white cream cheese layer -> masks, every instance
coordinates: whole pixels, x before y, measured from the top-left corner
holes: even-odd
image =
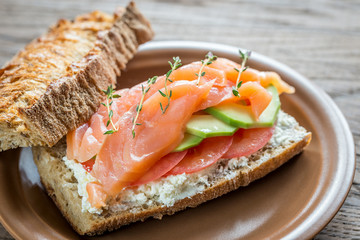
[[[118,197],[116,203],[112,204],[108,209],[113,212],[124,211],[128,211],[135,212],[144,210],[150,206],[157,205],[172,207],[176,201],[184,198],[193,196],[204,191],[206,188],[211,186],[215,180],[224,177],[227,179],[233,179],[237,174],[234,170],[250,167],[248,166],[254,162],[250,161],[251,156],[219,161],[211,166],[197,173],[189,174],[182,174],[174,176],[170,176],[142,185],[135,189],[130,189],[122,191]],[[280,111],[273,136],[265,148],[271,149],[281,146],[285,146],[302,140],[307,133],[306,130],[299,126],[295,119],[284,112]],[[75,178],[78,180],[78,192],[82,199],[82,210],[100,214],[103,210],[92,208],[87,200],[88,196],[86,189],[86,184],[97,180],[93,177],[78,163],[65,157],[64,160],[67,167],[73,170]],[[257,165],[273,156],[271,152],[264,151],[260,158],[256,160]]]
[[[91,213],[95,213],[100,214],[102,213],[102,209],[99,209],[92,207],[88,200],[88,194],[86,190],[86,187],[87,183],[92,182],[97,182],[98,180],[85,170],[81,164],[72,160],[67,159],[66,156],[63,158],[63,162],[64,160],[66,166],[72,170],[76,179],[77,179],[78,185],[78,193],[79,195],[82,199],[82,210],[83,212],[88,211]]]

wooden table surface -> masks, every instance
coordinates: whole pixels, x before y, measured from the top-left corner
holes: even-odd
[[[360,0],[307,0],[299,1],[271,0],[250,0],[242,1],[228,0],[224,1],[188,0],[146,0],[137,2],[139,8],[151,21],[156,34],[155,40],[195,40],[222,43],[246,48],[271,57],[290,66],[311,80],[327,92],[341,109],[347,120],[354,136],[356,147],[356,162],[360,163],[360,22]],[[79,14],[97,9],[110,12],[117,6],[126,5],[127,1],[119,1],[111,0],[105,1],[89,0],[85,1],[63,0],[59,1],[33,0],[0,0],[0,65],[2,65],[27,43],[47,30],[48,26],[55,23],[57,19],[62,18],[70,19]],[[315,239],[360,239],[360,169],[357,165],[354,181],[350,192],[343,206],[331,222],[317,235]],[[0,225],[0,239],[12,239],[9,233]]]

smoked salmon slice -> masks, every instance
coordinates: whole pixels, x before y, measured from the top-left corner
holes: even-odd
[[[141,125],[137,126],[135,130],[135,138],[133,138],[131,130],[132,122],[136,113],[135,106],[128,111],[118,122],[119,131],[107,137],[102,145],[91,173],[95,178],[99,179],[103,186],[105,191],[110,195],[115,195],[120,192],[123,188],[136,181],[162,157],[171,152],[181,141],[184,135],[185,125],[197,107],[207,96],[214,82],[202,82],[198,87],[195,81],[178,81],[168,86],[168,90],[172,90],[172,95],[170,105],[167,111],[163,114],[159,106],[161,102],[164,107],[167,103],[167,99],[157,92],[147,99],[144,103],[138,121]]]
[[[295,89],[284,81],[281,78],[277,73],[273,72],[262,72],[251,68],[247,68],[247,70],[241,73],[240,79],[243,83],[248,82],[258,82],[265,88],[271,84],[276,87],[279,94],[283,93],[283,92],[291,94],[295,92]],[[211,68],[220,69],[224,71],[226,75],[227,80],[231,81],[236,83],[238,75],[238,73],[234,68],[240,69],[240,65],[228,59],[223,58],[219,58],[208,66]]]
[[[87,122],[76,129],[68,133],[66,137],[67,139],[67,158],[70,159],[78,159],[79,157],[78,151],[79,151],[81,144],[82,139],[85,133],[89,126]]]
[[[88,194],[88,199],[92,206],[92,207],[99,208],[106,205],[107,194],[105,193],[101,184],[95,182],[91,182],[86,185],[86,190]]]
[[[102,143],[105,138],[104,132],[106,132],[107,128],[104,122],[104,116],[99,114],[100,113],[96,113],[91,117],[89,125],[82,139],[80,147],[78,150],[78,156],[76,159],[80,162],[84,162],[94,157],[97,153]]]
[[[271,101],[272,97],[270,93],[257,82],[247,82],[241,85],[241,86],[238,90],[240,97],[236,97],[232,92],[232,88],[234,85],[234,83],[228,81],[228,86],[224,87],[212,87],[209,93],[207,100],[202,103],[197,110],[201,110],[224,103],[229,102],[237,102],[244,101],[248,102],[254,115],[257,120],[263,111],[264,111]]]
[[[184,66],[172,72],[170,76],[168,77],[172,80],[189,80],[187,81],[197,80],[198,78],[197,74],[199,74],[200,69],[202,65],[201,62],[194,62],[192,63]],[[219,69],[211,68],[211,64],[209,65],[204,67],[202,71],[203,72],[205,72],[205,75],[199,78],[205,81],[210,81],[215,80],[214,86],[225,86],[227,78],[225,73],[223,70]]]
[[[171,73],[169,77],[170,81],[167,82],[168,85],[172,84],[173,82],[182,80],[191,81],[197,80],[198,78],[197,74],[199,73],[201,66],[201,62],[193,62],[193,63],[183,66],[175,70]],[[203,70],[205,73],[205,75],[201,77],[201,81],[205,81],[207,82],[215,80],[213,87],[220,86],[227,86],[227,81],[225,72],[221,70],[211,68],[207,66]],[[146,99],[164,86],[166,77],[165,75],[164,75],[157,78],[156,83],[152,86],[147,95]]]
[[[273,72],[260,72],[260,82],[262,86],[266,88],[267,87],[270,85],[271,85],[275,86],[277,90],[279,95],[284,92],[290,94],[296,93],[295,92],[295,88],[291,86],[281,79],[281,78],[277,73]]]
[[[247,82],[243,84],[242,84],[238,91],[242,99],[248,99],[250,103],[252,112],[253,112],[254,116],[255,116],[257,120],[263,111],[264,111],[271,101],[272,97],[272,95],[264,88],[257,82]]]
[[[208,66],[211,68],[219,69],[224,71],[226,74],[226,78],[231,81],[235,83],[236,83],[238,76],[239,73],[235,70],[235,68],[240,69],[241,65],[228,59],[223,58],[219,58],[211,64]],[[241,75],[240,79],[244,82],[252,81],[255,82],[260,82],[259,70],[258,72],[257,70],[250,68],[247,69],[247,70],[241,73]]]
[[[92,116],[88,122],[84,124],[80,127],[70,132],[67,136],[67,149],[68,147],[67,156],[68,159],[75,159],[79,162],[85,162],[94,157],[99,151],[103,142],[106,137],[107,136],[103,134],[108,130],[106,126],[107,122],[109,119],[107,110],[105,106],[101,105],[98,111]],[[137,85],[130,89],[124,89],[114,92],[122,97],[114,99],[111,107],[114,113],[112,118],[114,122],[118,121],[122,115],[138,102],[141,96],[141,86]]]

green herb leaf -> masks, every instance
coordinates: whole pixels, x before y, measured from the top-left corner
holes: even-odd
[[[164,93],[160,90],[157,91],[161,94],[162,97],[166,97],[166,94]]]
[[[169,70],[166,74],[166,80],[167,82],[168,78],[172,72],[172,70]]]
[[[233,95],[239,97],[240,96],[238,91],[234,86],[232,90]]]
[[[142,105],[140,106],[141,105],[137,105],[136,110],[138,112],[140,112],[142,109]]]
[[[155,83],[158,77],[157,76],[153,76],[155,77],[150,78],[150,83],[151,85]]]
[[[199,84],[200,80],[201,77],[205,75],[205,71],[203,71],[203,69],[204,67],[209,65],[213,63],[213,61],[216,61],[217,57],[218,56],[213,55],[212,52],[208,52],[205,56],[205,59],[203,60],[201,60],[202,65],[199,71],[199,73],[195,73],[195,74],[198,78],[197,81],[197,85]]]
[[[148,93],[151,87],[151,85],[155,84],[156,81],[158,77],[156,76],[151,77],[153,78],[148,78],[146,87],[143,86],[145,85],[141,85],[142,89],[142,96],[140,100],[139,104],[137,104],[136,109],[136,115],[132,120],[132,125],[133,123],[132,130],[132,135],[134,139],[135,137],[135,127],[141,125],[141,123],[137,123],[137,120],[141,111],[142,111],[143,106],[143,102],[145,98],[146,93]]]
[[[247,50],[244,52],[239,49],[240,58],[242,59],[241,67],[240,69],[234,68],[238,73],[238,75],[237,80],[235,86],[237,87],[232,89],[234,90],[232,91],[234,95],[235,96],[239,97],[240,96],[238,91],[237,89],[241,87],[242,83],[242,81],[240,81],[241,73],[247,70],[247,67],[245,66],[246,62],[250,56],[252,52]]]
[[[163,107],[161,101],[160,103],[160,108],[163,113],[164,113]]]
[[[243,53],[239,48],[239,52],[241,59],[245,59],[245,53]]]
[[[165,113],[169,106],[169,105],[170,104],[166,105],[164,109],[163,114]]]
[[[237,86],[237,88],[238,90],[241,86],[243,82],[244,81],[240,81]]]
[[[163,114],[165,113],[168,108],[170,103],[170,99],[172,95],[172,92],[169,93],[167,87],[167,82],[173,82],[169,77],[173,71],[180,67],[182,65],[181,63],[181,59],[178,57],[173,57],[173,61],[175,62],[171,63],[169,60],[169,66],[170,64],[171,68],[166,74],[165,85],[164,91],[159,91],[162,97],[168,98],[167,99],[167,104],[164,108],[160,102],[160,107]]]
[[[173,65],[171,61],[168,61],[169,64],[172,69],[173,67]]]
[[[113,134],[115,131],[111,129],[111,130],[106,131],[104,134],[105,135],[109,134]]]
[[[106,95],[106,103],[100,103],[107,108],[109,119],[106,124],[106,128],[107,127],[111,124],[113,129],[108,130],[103,134],[111,134],[118,131],[118,130],[115,126],[112,120],[113,114],[113,110],[110,108],[113,103],[113,99],[122,97],[118,94],[114,94],[115,92],[112,85],[107,86],[107,90],[102,90]]]

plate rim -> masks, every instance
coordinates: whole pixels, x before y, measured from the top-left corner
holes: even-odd
[[[333,218],[342,206],[346,199],[351,188],[355,172],[356,163],[354,139],[348,123],[340,110],[328,94],[319,87],[296,71],[284,64],[276,60],[253,51],[251,59],[266,65],[271,65],[275,71],[284,72],[294,78],[301,80],[311,91],[317,91],[317,93],[313,94],[316,97],[327,106],[327,108],[335,113],[334,115],[341,124],[341,131],[337,130],[337,135],[341,134],[343,139],[346,143],[346,150],[343,151],[347,154],[344,158],[353,163],[346,165],[346,173],[352,172],[346,176],[342,180],[346,187],[336,192],[337,198],[327,200],[327,206],[322,206],[323,212],[327,209],[325,218],[324,215],[312,218],[306,222],[305,221],[289,234],[285,236],[285,239],[293,239],[302,237],[309,238],[313,237],[325,227]],[[140,46],[138,52],[164,50],[193,50],[216,51],[225,52],[231,55],[237,54],[239,48],[234,46],[224,44],[200,41],[172,41],[151,41]],[[14,238],[19,239],[22,237],[15,231],[5,219],[2,210],[0,210],[0,221],[3,226]],[[331,202],[331,206],[330,211],[328,204]]]

